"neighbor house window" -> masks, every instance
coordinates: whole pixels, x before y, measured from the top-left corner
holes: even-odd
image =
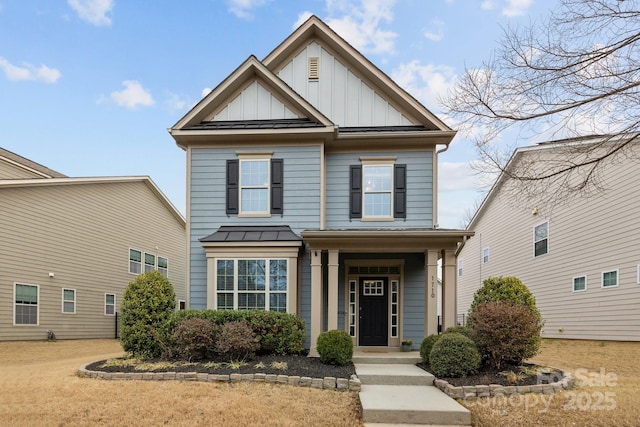
[[[258,155],[238,154],[239,159],[227,160],[227,167],[226,210],[227,214],[235,214],[249,216],[266,216],[283,213],[283,159],[273,159]]]
[[[234,309],[245,310],[254,309],[286,312],[287,306],[287,270],[288,265],[286,259],[218,259],[216,263],[216,285],[217,309]]]
[[[37,285],[15,284],[14,289],[14,299],[15,303],[14,310],[14,325],[38,325],[39,303],[38,305],[39,295],[39,288]]]
[[[129,272],[133,274],[140,274],[142,270],[141,271],[142,252],[134,249],[129,249]]]
[[[484,248],[482,252],[482,256],[483,264],[487,264],[489,261],[489,248]]]
[[[178,309],[181,310],[186,310],[186,302],[183,300],[179,300]]]
[[[391,220],[399,218],[406,218],[406,164],[395,164],[395,158],[378,159],[371,158],[367,159],[361,158],[362,164],[350,166],[350,201],[349,205],[350,213],[350,218],[360,218],[364,220]]]
[[[73,289],[62,289],[62,313],[71,314],[75,314],[76,310],[76,291]]]
[[[167,277],[168,275],[168,260],[167,258],[158,256],[158,270],[163,276]]]
[[[587,280],[586,276],[582,275],[584,276],[578,276],[573,278],[573,292],[585,291],[587,288]]]
[[[460,259],[458,261],[458,275],[460,278],[463,274],[463,261],[464,260]]]
[[[154,271],[156,266],[155,261],[155,255],[147,253],[145,253],[144,256],[145,265],[144,270],[145,274],[147,272]]]
[[[614,287],[618,286],[618,271],[617,269],[615,270],[611,270],[602,272],[602,287]]]
[[[548,222],[545,222],[534,227],[534,256],[538,256],[543,255],[548,253],[548,237],[549,233],[548,226]]]
[[[115,315],[115,312],[116,298],[115,294],[106,293],[105,296],[105,315]]]

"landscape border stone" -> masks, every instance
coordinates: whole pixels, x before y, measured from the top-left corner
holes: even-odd
[[[258,373],[252,374],[237,374],[225,375],[190,372],[157,372],[132,373],[91,371],[86,367],[95,362],[90,362],[78,369],[77,375],[81,377],[104,380],[140,380],[163,381],[169,380],[186,381],[232,383],[243,382],[264,382],[276,384],[286,384],[294,386],[341,391],[352,391],[357,392],[361,391],[361,383],[355,374],[348,379],[330,377],[316,378]]]

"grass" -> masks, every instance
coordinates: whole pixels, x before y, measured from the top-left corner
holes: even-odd
[[[0,342],[0,426],[96,426],[129,425],[210,426],[222,425],[245,426],[261,425],[268,426],[361,426],[357,394],[261,383],[224,384],[192,382],[104,381],[76,377],[76,370],[87,362],[123,356],[119,342],[112,340],[75,341],[39,342]]]

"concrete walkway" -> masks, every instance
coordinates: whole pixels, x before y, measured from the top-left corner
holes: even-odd
[[[407,426],[411,425],[450,426],[471,426],[471,417],[469,411],[444,393],[433,386],[434,376],[414,365],[420,361],[418,352],[407,352],[371,353],[355,352],[353,359],[357,375],[362,384],[360,396],[365,426],[378,427],[398,425]]]

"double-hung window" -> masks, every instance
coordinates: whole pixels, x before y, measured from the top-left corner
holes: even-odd
[[[14,325],[33,325],[37,326],[39,321],[38,317],[39,311],[39,288],[37,285],[15,284],[14,289]]]
[[[115,315],[116,295],[111,293],[106,293],[105,296],[105,305],[104,314],[107,315],[111,316]]]
[[[76,310],[76,291],[73,289],[62,288],[62,313],[69,314],[75,314]]]
[[[545,222],[534,227],[534,255],[535,257],[549,253],[548,252],[548,246],[549,226],[549,222]]]
[[[288,264],[287,259],[218,259],[216,263],[216,309],[228,309],[251,310],[256,309],[287,312],[287,294],[288,288],[287,277]]]
[[[406,218],[406,165],[395,164],[395,159],[369,159],[361,158],[361,165],[350,165],[350,218],[359,218],[363,220],[392,220],[396,218]]]
[[[489,248],[487,247],[485,248],[483,248],[482,255],[482,260],[483,264],[485,264],[489,263]]]
[[[138,250],[133,249],[129,249],[129,272],[133,274],[140,274],[142,271],[141,265],[142,259],[142,252]]]
[[[226,210],[228,214],[237,214],[241,216],[269,216],[273,214],[283,214],[283,159],[274,159],[267,155],[247,155],[239,154],[237,159],[227,161]]]
[[[155,260],[155,255],[153,254],[145,253],[144,256],[144,270],[145,274],[147,272],[154,271],[156,267]]]
[[[158,270],[163,276],[168,277],[168,259],[164,257],[158,256]]]

